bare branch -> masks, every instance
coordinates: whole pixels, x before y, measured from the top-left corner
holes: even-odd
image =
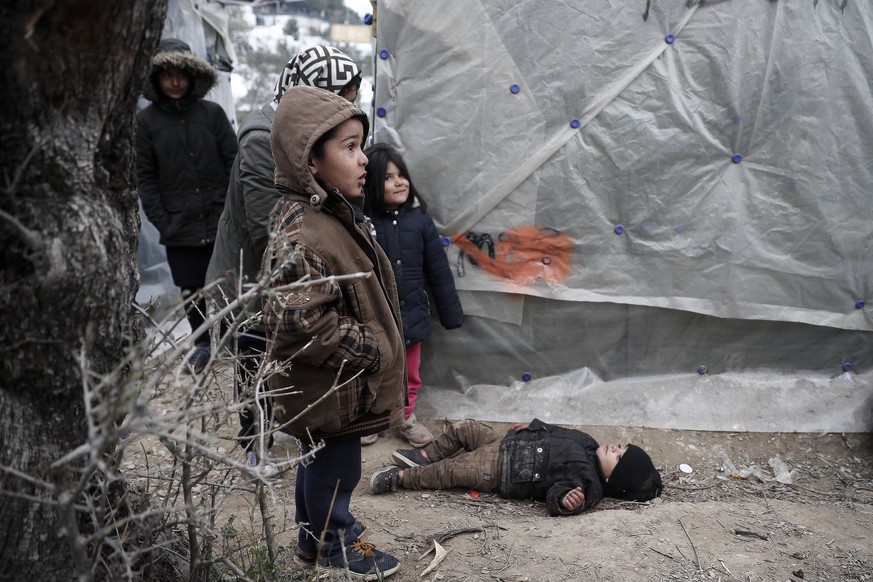
[[[43,252],[46,246],[44,240],[39,233],[24,226],[17,218],[0,209],[0,217],[10,224],[30,250],[35,253],[39,253]]]
[[[34,157],[41,149],[45,142],[45,138],[39,136],[35,141],[27,155],[20,165],[17,168],[11,181],[7,179],[7,184],[3,189],[3,193],[8,197],[10,197],[17,193],[18,186],[22,179],[25,171]]]

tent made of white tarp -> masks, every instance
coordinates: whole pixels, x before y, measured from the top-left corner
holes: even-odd
[[[375,22],[374,140],[398,146],[443,235],[468,319],[460,331],[438,330],[424,346],[422,415],[520,420],[535,416],[556,422],[734,430],[870,430],[873,426],[873,88],[873,4],[858,1],[660,0],[598,0],[578,3],[502,0],[378,0]]]

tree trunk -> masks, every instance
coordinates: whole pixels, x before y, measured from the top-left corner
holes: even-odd
[[[139,224],[136,192],[133,185],[133,119],[140,90],[161,32],[168,0],[5,0],[0,8],[0,28],[3,37],[0,130],[0,316],[2,323],[0,358],[0,580],[73,580],[82,573],[64,536],[65,518],[50,501],[80,475],[72,469],[51,469],[50,464],[88,440],[82,383],[110,372],[122,361],[125,348],[137,337],[140,323],[132,308],[139,281],[135,253]],[[22,476],[37,478],[44,486]]]

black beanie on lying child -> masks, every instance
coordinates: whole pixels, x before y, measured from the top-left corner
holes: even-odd
[[[606,484],[604,493],[608,496],[629,501],[648,501],[660,495],[662,490],[662,484],[661,477],[648,454],[642,449],[635,445],[629,445],[614,469]]]

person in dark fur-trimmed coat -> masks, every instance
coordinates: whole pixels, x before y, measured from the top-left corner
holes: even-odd
[[[433,441],[433,436],[425,426],[417,422],[414,412],[418,392],[422,382],[419,371],[421,360],[421,344],[431,336],[433,326],[430,306],[429,291],[441,324],[448,330],[461,327],[465,315],[456,290],[451,269],[433,220],[426,212],[427,205],[414,186],[405,162],[397,150],[386,144],[375,144],[366,150],[368,161],[367,169],[365,210],[374,225],[378,242],[389,258],[397,281],[406,349],[408,392],[408,403],[404,411],[404,423],[399,429],[400,435],[415,447],[422,447]],[[368,442],[365,438],[364,445],[375,441],[371,436]]]
[[[207,268],[212,254],[218,222],[224,206],[230,172],[237,152],[237,142],[235,133],[222,107],[203,98],[217,82],[217,73],[207,61],[193,54],[187,44],[177,39],[163,39],[153,60],[150,75],[143,89],[143,96],[152,103],[137,114],[136,153],[139,192],[146,215],[160,233],[160,242],[166,247],[168,261],[174,281],[185,297],[195,294],[204,286]],[[195,337],[197,348],[189,361],[195,372],[200,372],[210,358],[208,330]],[[203,324],[205,312],[205,299],[189,307],[186,315],[193,332]]]

